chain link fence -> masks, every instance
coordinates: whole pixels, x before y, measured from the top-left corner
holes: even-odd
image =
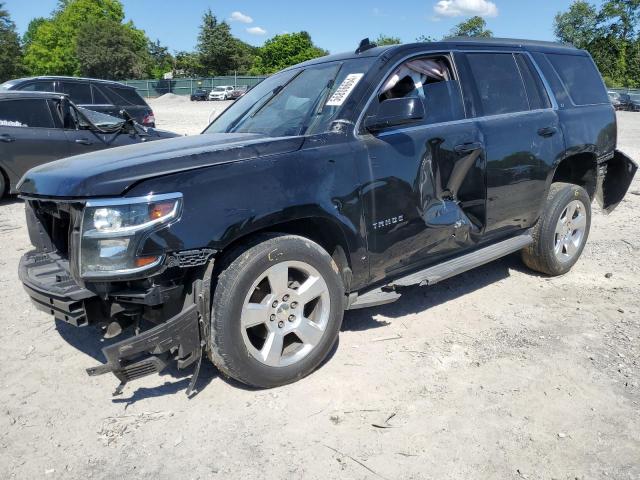
[[[200,89],[210,90],[217,86],[229,85],[234,86],[246,85],[252,87],[261,82],[267,76],[241,76],[230,75],[206,78],[187,78],[144,80],[131,80],[123,81],[124,84],[135,87],[138,93],[145,98],[151,98],[160,96],[168,93],[172,93],[178,95],[191,95],[195,90]]]

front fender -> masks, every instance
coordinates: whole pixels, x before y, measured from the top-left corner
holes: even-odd
[[[637,164],[629,157],[619,150],[615,150],[613,157],[607,161],[598,165],[597,179],[596,200],[607,215],[612,212],[624,198],[638,168]]]

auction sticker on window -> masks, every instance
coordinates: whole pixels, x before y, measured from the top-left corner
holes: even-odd
[[[336,90],[331,96],[326,103],[327,106],[339,106],[343,104],[346,100],[350,94],[364,75],[363,73],[354,73],[346,76],[344,80]]]

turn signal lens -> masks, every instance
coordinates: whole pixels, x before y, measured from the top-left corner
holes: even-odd
[[[136,258],[135,263],[137,267],[142,267],[150,265],[157,261],[160,258],[157,256],[150,256],[146,257],[142,257]]]
[[[149,217],[152,221],[166,216],[170,214],[173,210],[175,206],[175,201],[169,201],[165,202],[152,204],[149,207]]]

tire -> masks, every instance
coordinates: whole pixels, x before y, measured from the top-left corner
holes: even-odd
[[[578,185],[563,183],[553,183],[550,188],[545,206],[541,216],[533,230],[533,243],[522,251],[522,257],[525,264],[533,270],[552,276],[562,275],[568,272],[578,260],[584,248],[589,234],[591,219],[591,201],[586,191]]]
[[[5,176],[4,172],[0,167],[0,199],[3,199],[7,193],[7,187],[8,183]]]
[[[302,378],[315,370],[326,357],[337,340],[343,317],[344,299],[344,287],[336,265],[329,254],[316,243],[300,236],[279,234],[271,234],[259,237],[249,244],[231,253],[223,260],[213,295],[209,352],[211,360],[223,374],[250,386],[268,388],[284,385]]]

